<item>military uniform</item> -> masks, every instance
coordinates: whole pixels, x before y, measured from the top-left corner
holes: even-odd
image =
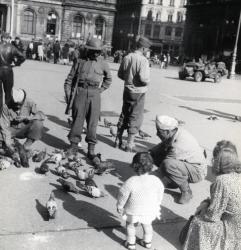
[[[100,55],[95,59],[91,59],[87,57],[83,59],[78,59],[77,63],[73,66],[65,82],[64,89],[65,89],[66,99],[67,103],[71,102],[71,98],[73,98],[72,112],[72,116],[73,120],[70,132],[68,136],[69,140],[71,144],[78,144],[81,140],[81,136],[85,118],[87,123],[87,128],[86,141],[89,147],[94,147],[97,141],[96,138],[96,132],[99,118],[100,114],[100,103],[101,105],[100,93],[102,92],[110,86],[112,80],[110,70],[108,65]],[[74,88],[75,90],[75,94],[73,94]]]
[[[25,61],[24,55],[19,51],[16,47],[9,43],[2,42],[0,45],[0,81],[2,81],[3,87],[5,94],[5,103],[8,105],[11,99],[11,95],[13,84],[13,72],[11,64],[13,63],[17,66],[18,66]],[[0,108],[1,110],[3,104],[2,95],[2,87],[0,87]]]

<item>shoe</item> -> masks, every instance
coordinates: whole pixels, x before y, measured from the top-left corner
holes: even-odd
[[[67,158],[71,156],[76,155],[78,151],[78,148],[77,143],[76,145],[72,145],[67,149],[65,154]]]
[[[124,245],[128,250],[135,250],[136,248],[136,244],[132,244],[127,241],[126,242],[125,240]]]
[[[135,145],[130,145],[128,143],[124,149],[126,152],[137,152],[137,151],[135,147]]]
[[[192,192],[190,188],[188,183],[184,184],[184,185],[179,187],[181,191],[181,196],[178,202],[180,204],[185,204],[189,202],[193,197]]]
[[[148,243],[143,240],[140,240],[139,243],[142,247],[149,249],[151,249],[152,244],[153,243],[149,242]]]

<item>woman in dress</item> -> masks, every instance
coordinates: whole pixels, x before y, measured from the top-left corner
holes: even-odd
[[[210,198],[202,202],[198,208],[194,217],[190,225],[186,240],[183,249],[186,250],[241,250],[241,164],[238,158],[236,147],[229,141],[219,141],[213,151],[213,171],[217,177],[210,189]]]

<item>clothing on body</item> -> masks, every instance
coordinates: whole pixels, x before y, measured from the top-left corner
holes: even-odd
[[[205,212],[201,215],[196,215],[190,225],[186,240],[184,244],[184,250],[200,249],[201,250],[237,250],[241,249],[241,188],[240,190],[241,182],[241,174],[235,173],[231,173],[229,174],[224,174],[217,177],[215,181],[211,186],[210,191],[210,203]]]
[[[73,121],[72,126],[70,132],[68,136],[70,142],[77,143],[81,141],[82,128],[84,124],[85,118],[87,123],[87,130],[86,139],[87,143],[95,144],[97,142],[96,137],[96,131],[100,114],[100,93],[107,89],[110,86],[112,79],[109,67],[107,63],[99,56],[96,60],[84,59],[79,59],[77,63],[73,65],[71,70],[65,82],[64,87],[66,99],[67,104],[73,97],[74,99],[72,110],[72,115]],[[77,90],[75,95],[73,95],[74,87],[77,83]]]
[[[2,85],[4,90],[5,96],[5,104],[6,102],[7,106],[11,99],[11,94],[14,83],[12,67],[12,64],[19,66],[25,61],[25,57],[24,56],[16,47],[9,43],[1,43],[0,46],[0,82],[1,80],[2,84],[0,87],[0,111],[1,111],[3,104],[3,100]]]

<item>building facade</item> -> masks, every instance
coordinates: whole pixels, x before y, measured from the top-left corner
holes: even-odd
[[[184,0],[135,0],[131,1],[127,0],[122,0],[117,3],[117,12],[115,28],[114,43],[114,49],[129,49],[132,39],[139,35],[143,35],[149,38],[152,42],[152,52],[158,54],[162,52],[168,52],[173,56],[177,56],[182,53],[182,45],[184,29],[185,15],[186,12]]]
[[[233,51],[236,37],[239,18],[241,11],[241,0],[188,0],[186,6],[187,7],[186,20],[184,38],[184,47],[185,55],[197,59],[203,55],[204,55],[208,58],[217,57],[230,57]],[[241,58],[240,54],[241,52],[241,34],[239,34],[238,52],[237,54],[239,61]]]
[[[31,40],[32,38],[41,39],[47,38],[52,39],[57,38],[61,41],[71,40],[80,43],[84,43],[88,38],[92,36],[100,38],[106,45],[111,46],[112,40],[114,18],[116,10],[116,0],[14,0],[13,23],[12,25],[11,22],[12,5],[10,0],[0,0],[0,26],[1,32],[7,32],[12,33],[14,37],[18,36],[25,40]]]

